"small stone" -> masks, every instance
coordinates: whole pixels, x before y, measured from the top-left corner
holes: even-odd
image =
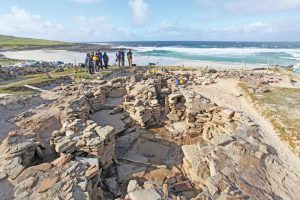
[[[157,190],[153,189],[147,189],[149,190],[144,189],[146,190],[136,190],[133,192],[129,193],[129,198],[132,200],[162,200],[162,196],[161,195]]]
[[[85,146],[86,145],[86,141],[82,139],[83,140],[79,140],[76,145],[76,147],[80,148]]]
[[[70,155],[72,154],[63,154],[63,155],[52,162],[53,165],[57,167],[60,167],[64,165],[69,162],[70,162],[72,156]]]
[[[30,167],[32,168],[30,169],[35,169],[40,170],[45,172],[46,171],[47,171],[53,167],[54,166],[50,163],[42,163],[42,164]]]
[[[225,109],[221,111],[218,113],[225,117],[229,119],[231,119],[234,115],[235,112],[233,110],[229,109]]]
[[[6,173],[2,172],[0,172],[0,181],[6,178],[7,177]]]
[[[127,188],[127,192],[128,194],[134,191],[139,188],[139,184],[138,184],[137,180],[130,180],[128,185]]]
[[[54,176],[50,178],[45,179],[41,184],[37,190],[38,193],[41,193],[46,191],[51,188],[56,184],[59,179],[59,178],[58,174],[57,176]]]
[[[104,140],[111,137],[111,135],[113,135],[115,131],[115,129],[111,126],[108,125],[100,129],[95,129],[98,135]]]
[[[163,184],[164,183],[160,180],[148,180],[150,181],[145,181],[143,186],[145,190],[146,189],[150,189],[161,188]]]
[[[109,189],[114,195],[116,197],[120,196],[121,194],[121,192],[119,186],[115,177],[110,177],[112,178],[106,178],[104,181],[104,182]]]
[[[224,146],[230,143],[235,140],[234,138],[228,135],[221,135],[223,136],[215,137],[211,140],[211,144],[212,143],[215,145]]]
[[[99,170],[95,164],[94,166],[93,166],[89,168],[88,169],[85,173],[85,176],[88,178],[86,179],[91,179],[97,175],[99,171]]]

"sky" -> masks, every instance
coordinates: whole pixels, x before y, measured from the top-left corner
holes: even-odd
[[[164,40],[171,41],[300,41],[300,0],[0,0],[0,34],[17,36],[76,42],[134,41],[160,41]]]

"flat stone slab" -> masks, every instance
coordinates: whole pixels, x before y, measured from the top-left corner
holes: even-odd
[[[183,145],[182,148],[183,153],[186,159],[192,164],[192,168],[195,169],[197,165],[200,160],[200,153],[199,153],[197,145]]]
[[[145,189],[143,190],[137,190],[129,194],[130,199],[133,200],[161,200],[162,198],[162,197],[158,192],[157,190],[153,189]]]
[[[115,130],[114,127],[108,125],[104,127],[99,129],[100,130],[96,129],[95,129],[97,133],[103,140],[109,138],[112,133],[113,135]]]
[[[234,138],[228,135],[224,135],[222,136],[216,137],[211,140],[212,143],[216,145],[223,146],[224,146],[230,143],[235,140]]]
[[[98,112],[97,112],[94,114],[90,115],[90,119],[92,120],[101,126],[104,126],[109,125],[115,128],[116,132],[120,131],[120,130],[124,129],[125,125],[121,118],[124,117],[122,113],[110,114],[111,110],[102,110]]]

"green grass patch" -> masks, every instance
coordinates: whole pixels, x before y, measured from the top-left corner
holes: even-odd
[[[64,46],[73,45],[73,43],[64,42],[58,41],[54,41],[41,39],[25,38],[9,36],[0,35],[0,49],[11,49],[30,48],[40,47],[55,46]]]
[[[243,83],[239,83],[239,87],[254,101],[259,104],[257,105],[263,109],[262,114],[268,118],[272,124],[275,129],[279,132],[281,139],[287,142],[292,149],[295,149],[299,140],[300,142],[300,122],[299,124],[300,116],[300,88],[289,88],[271,87],[271,91],[269,93],[257,94],[249,92],[247,85]]]
[[[56,78],[49,77],[45,74],[35,74],[37,75],[33,75],[25,76],[24,79],[18,81],[12,82],[9,83],[4,85],[0,85],[0,93],[11,94],[16,95],[20,95],[31,94],[35,92],[30,89],[27,88],[23,85],[32,85],[37,86],[43,84],[47,84],[55,80]]]

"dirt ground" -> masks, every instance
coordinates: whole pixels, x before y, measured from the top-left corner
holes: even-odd
[[[278,155],[278,165],[273,169],[269,169],[270,179],[274,182],[274,186],[278,184],[277,193],[285,190],[295,194],[300,194],[300,161],[298,157],[289,149],[287,144],[283,143],[280,138],[279,135],[274,129],[269,121],[260,115],[256,109],[252,105],[245,97],[241,96],[241,92],[238,86],[238,80],[234,79],[219,79],[216,84],[208,85],[210,86],[191,87],[190,89],[200,92],[204,96],[210,99],[215,102],[219,105],[232,109],[242,111],[248,115],[257,124],[258,124],[261,130],[260,133],[264,142],[269,145],[273,147],[276,151]]]

